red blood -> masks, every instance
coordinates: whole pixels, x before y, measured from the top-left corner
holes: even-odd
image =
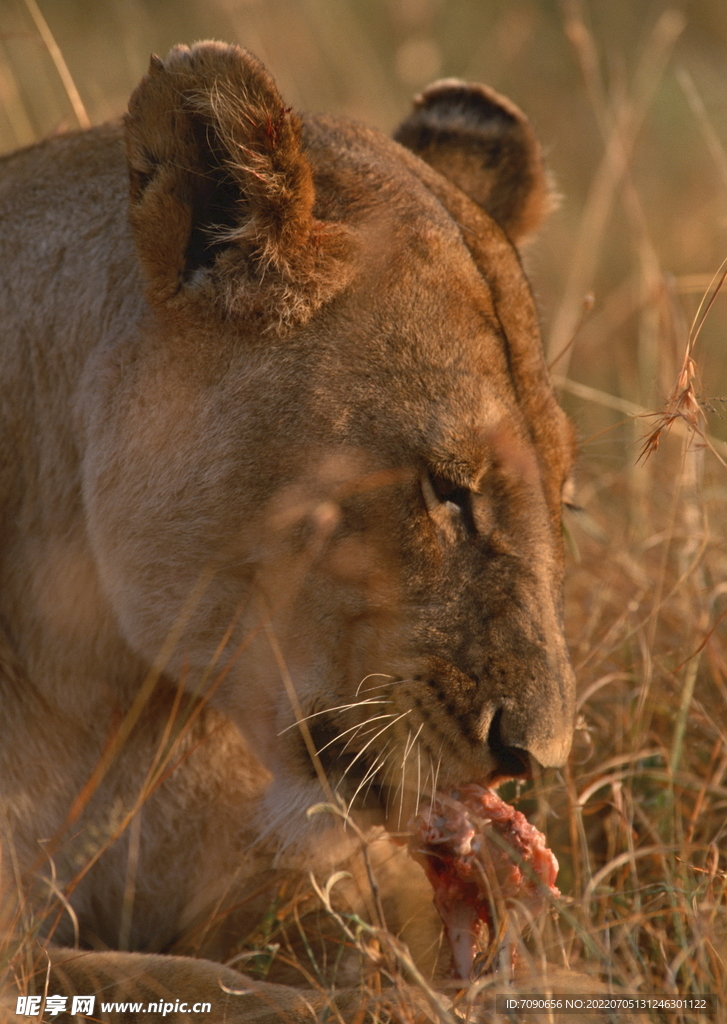
[[[534,916],[546,906],[545,892],[560,896],[555,884],[558,867],[556,858],[546,845],[544,835],[528,822],[524,815],[506,803],[494,791],[469,783],[450,793],[436,793],[430,804],[423,805],[410,824],[409,851],[423,866],[433,888],[435,905],[442,919],[451,948],[455,975],[465,980],[469,977],[478,943],[483,939],[484,925],[488,928],[488,941],[495,936],[494,921],[499,919],[507,899],[515,899],[526,905]]]

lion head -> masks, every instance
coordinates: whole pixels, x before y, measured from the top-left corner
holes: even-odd
[[[562,632],[561,501],[572,463],[573,432],[553,396],[542,354],[536,312],[515,245],[534,228],[550,202],[539,146],[521,111],[491,90],[447,79],[422,94],[392,141],[358,124],[291,113],[262,65],[241,49],[205,43],[156,60],[131,99],[126,125],[133,233],[147,301],[129,333],[99,351],[85,371],[83,483],[89,534],[103,583],[126,641],[151,663],[165,650],[164,671],[197,685],[213,664],[224,671],[211,701],[234,719],[274,778],[266,813],[281,827],[319,795],[322,778],[354,806],[402,807],[422,787],[523,774],[531,756],[542,766],[561,765],[569,750],[575,687]]]

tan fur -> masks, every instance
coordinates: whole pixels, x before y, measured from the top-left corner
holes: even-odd
[[[531,296],[513,244],[533,229],[550,203],[538,145],[518,108],[483,87],[444,81],[426,92],[396,135],[416,153],[354,123],[292,114],[259,61],[238,48],[209,43],[157,60],[131,98],[127,121],[48,141],[0,163],[3,346],[0,418],[0,697],[0,732],[5,930],[34,921],[55,942],[90,946],[222,956],[264,915],[273,859],[278,873],[315,862],[324,873],[348,848],[329,814],[306,818],[306,808],[338,792],[361,825],[404,829],[419,791],[524,772],[529,754],[544,766],[562,764],[570,745],[574,688],[561,625],[561,493],[572,463],[572,433],[550,390]],[[176,972],[177,995],[219,992],[208,960]],[[123,974],[122,953],[92,968]],[[253,1020],[232,1001],[225,1020]]]

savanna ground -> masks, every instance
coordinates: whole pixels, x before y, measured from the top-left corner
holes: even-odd
[[[542,311],[545,342],[562,402],[577,424],[581,447],[574,511],[566,516],[569,547],[565,616],[581,694],[575,746],[568,768],[520,788],[517,806],[545,831],[561,865],[559,884],[564,896],[522,950],[523,961],[578,968],[627,993],[718,997],[717,1020],[727,1021],[727,443],[727,287],[721,288],[727,245],[727,10],[724,0],[555,2],[531,0],[124,0],[4,0],[0,5],[0,149],[8,151],[50,133],[102,120],[120,111],[153,51],[163,53],[176,42],[212,37],[241,42],[263,58],[292,106],[340,112],[390,130],[407,107],[410,95],[431,79],[449,75],[487,82],[519,103],[535,123],[562,197],[561,206],[525,257]],[[386,972],[385,962],[368,970],[365,983],[376,986]],[[448,1018],[432,1001],[423,1018]],[[691,1020],[690,1013],[652,1019]]]

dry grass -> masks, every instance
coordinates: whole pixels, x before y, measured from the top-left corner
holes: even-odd
[[[108,2],[100,3],[85,40],[77,38],[83,3],[71,3],[65,23],[51,3],[41,5],[61,44],[54,53],[29,5],[13,0],[0,15],[0,129],[6,150],[45,132],[71,126],[85,104],[96,121],[121,102],[145,63],[145,51],[194,35],[237,36],[267,59],[292,102],[338,108],[390,125],[416,80],[415,43],[436,72],[479,78],[515,95],[550,145],[566,197],[564,209],[529,259],[543,304],[558,387],[583,436],[577,498],[585,511],[568,514],[567,528],[574,552],[567,574],[566,619],[581,695],[575,749],[567,770],[522,789],[519,806],[546,831],[561,864],[562,898],[522,951],[521,962],[536,973],[541,961],[586,971],[624,992],[718,994],[723,1001],[718,1020],[727,1020],[727,476],[722,412],[727,383],[723,353],[727,314],[721,265],[725,247],[727,82],[716,70],[727,48],[727,18],[719,0],[698,0],[683,14],[662,4],[495,3],[409,2],[342,4],[329,19],[319,4],[281,0],[265,5],[217,1],[204,24],[201,4],[159,5],[157,20],[142,0],[128,4],[125,45],[104,89],[83,76],[84,61],[103,79],[102,28],[119,32]],[[452,1020],[455,1014],[417,971],[401,943],[386,930],[330,912],[343,944],[362,951],[362,986],[380,999],[379,1020]],[[311,902],[298,890],[280,903],[251,939],[261,947],[260,974],[276,956],[295,958],[301,945],[287,942]],[[22,977],[34,960],[37,922],[24,921],[22,942],[4,954],[13,971]],[[64,61],[79,77],[79,91],[62,101]],[[311,949],[303,967],[313,984],[321,984]],[[584,297],[592,291],[595,301],[584,317]]]

